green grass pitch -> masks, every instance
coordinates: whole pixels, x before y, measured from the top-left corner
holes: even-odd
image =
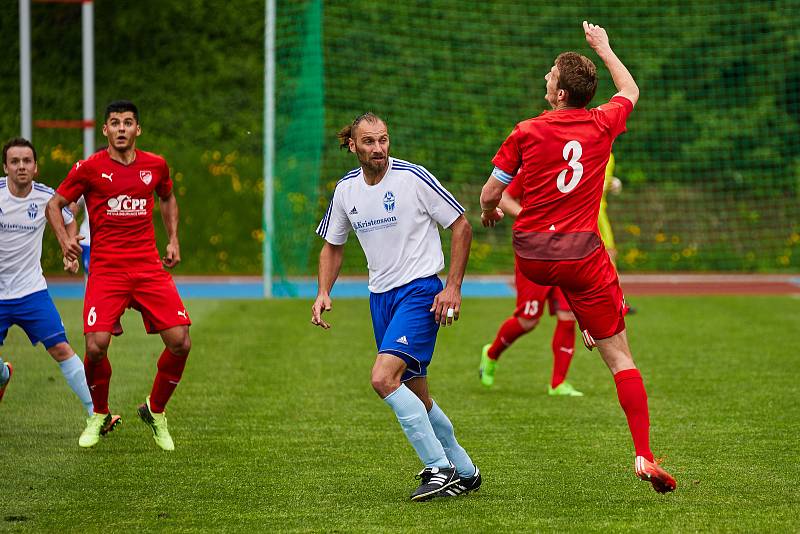
[[[150,389],[161,344],[157,336],[145,336],[138,314],[129,310],[124,319],[126,334],[112,342],[111,408],[123,416],[123,425],[89,451],[76,446],[84,422],[80,407],[42,346],[33,348],[15,326],[0,353],[15,365],[15,375],[0,409],[0,531],[43,532],[247,531],[252,532],[375,532],[694,531],[797,532],[800,507],[797,487],[800,434],[798,331],[800,300],[787,297],[640,297],[633,300],[640,313],[628,319],[629,338],[649,392],[653,449],[679,481],[676,493],[661,496],[632,475],[632,445],[611,377],[597,355],[578,346],[569,379],[587,395],[582,398],[549,398],[545,393],[550,371],[551,318],[502,356],[494,389],[486,391],[477,380],[478,353],[513,307],[510,299],[467,300],[458,326],[441,331],[430,373],[431,392],[454,423],[459,439],[485,474],[482,491],[466,497],[417,504],[408,501],[420,465],[389,408],[372,392],[369,380],[374,348],[366,300],[338,300],[328,317],[334,328],[328,332],[310,326],[310,301],[191,301],[193,349],[183,380],[166,411],[177,449],[173,454],[160,451],[134,412]],[[76,348],[82,353],[79,301],[61,301],[57,304]]]

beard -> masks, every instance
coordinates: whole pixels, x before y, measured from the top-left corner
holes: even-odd
[[[377,161],[372,159],[370,154],[363,157],[359,154],[359,160],[362,166],[371,173],[377,174],[383,171],[387,168],[388,164],[388,152],[381,160]]]

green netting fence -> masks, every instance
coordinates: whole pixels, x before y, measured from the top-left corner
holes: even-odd
[[[471,273],[507,272],[511,269],[510,224],[491,231],[478,227],[478,193],[491,168],[490,159],[515,123],[545,110],[543,77],[559,52],[575,49],[601,64],[585,43],[580,23],[584,18],[607,27],[614,49],[634,74],[642,96],[628,124],[629,131],[615,142],[616,174],[624,183],[621,194],[609,196],[609,213],[617,242],[621,271],[798,271],[800,264],[800,38],[794,25],[800,18],[800,2],[644,2],[596,1],[581,7],[545,2],[440,0],[396,2],[324,2],[321,28],[324,58],[324,132],[320,139],[321,187],[315,208],[306,213],[316,223],[339,176],[356,165],[353,156],[338,150],[334,132],[367,109],[387,118],[395,156],[423,164],[465,204],[476,229],[470,265]],[[363,254],[350,242],[344,272],[364,272]],[[594,107],[615,93],[608,71],[600,66],[600,83]],[[308,263],[286,266],[293,273],[313,272],[319,242],[315,242]],[[297,62],[314,61],[298,53]],[[304,175],[297,180],[316,180],[316,176]],[[286,144],[287,159],[294,146]],[[321,2],[298,2],[309,7]]]
[[[619,268],[625,271],[719,271],[800,272],[800,32],[800,1],[706,1],[644,0],[634,3],[612,0],[554,4],[542,1],[407,0],[403,2],[284,0],[277,1],[275,220],[275,268],[280,276],[313,274],[321,241],[313,234],[337,179],[356,164],[353,156],[337,150],[336,130],[364,111],[372,110],[388,120],[394,155],[426,166],[466,205],[475,230],[469,273],[508,273],[513,268],[509,224],[487,231],[477,224],[479,190],[491,169],[491,158],[514,124],[545,109],[543,77],[557,54],[570,49],[592,56],[579,25],[584,18],[606,26],[616,51],[637,79],[642,95],[625,134],[615,143],[616,175],[624,182],[621,194],[609,197],[609,211],[619,250]],[[171,166],[181,209],[182,263],[177,273],[261,274],[264,0],[181,2],[139,0],[135,2],[97,1],[95,7],[97,117],[110,99],[131,98],[140,105],[144,133],[138,146],[165,155]],[[80,6],[37,2],[32,4],[34,119],[80,119]],[[1,64],[0,135],[4,140],[19,132],[19,32],[15,1],[0,20],[0,39],[8,59]],[[82,152],[78,131],[34,130],[44,184],[56,186]],[[343,274],[364,274],[366,264],[354,237],[350,237]],[[46,271],[61,272],[60,251],[48,231],[43,260]],[[615,92],[607,72],[601,67],[597,106]]]

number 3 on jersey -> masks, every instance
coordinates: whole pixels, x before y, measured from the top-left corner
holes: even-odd
[[[583,175],[583,165],[578,161],[582,155],[582,146],[578,141],[573,140],[566,143],[562,154],[564,159],[572,170],[572,176],[569,182],[566,184],[566,177],[568,170],[566,169],[560,172],[557,178],[557,186],[560,192],[565,194],[570,192],[577,186]]]

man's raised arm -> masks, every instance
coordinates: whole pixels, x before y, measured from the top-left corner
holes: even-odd
[[[588,43],[604,63],[608,69],[618,92],[615,96],[621,96],[626,98],[631,101],[634,106],[637,102],[639,97],[639,89],[634,79],[626,67],[616,55],[609,44],[609,39],[605,29],[600,26],[583,21],[583,27],[586,39]]]

